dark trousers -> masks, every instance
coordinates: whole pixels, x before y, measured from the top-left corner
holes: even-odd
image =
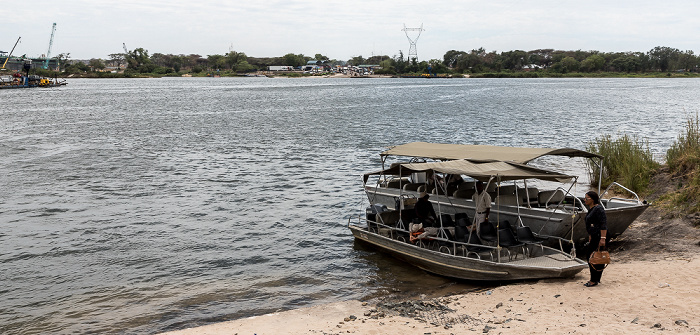
[[[607,265],[602,264],[594,265],[589,263],[590,279],[591,282],[596,283],[600,282],[602,276],[603,270]],[[586,260],[588,260],[591,254],[598,249],[600,241],[600,236],[592,236],[590,243],[585,250]],[[607,247],[607,240],[606,245]]]

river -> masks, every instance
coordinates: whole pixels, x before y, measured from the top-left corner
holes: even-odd
[[[348,216],[362,214],[367,204],[361,188],[361,173],[380,168],[379,153],[389,146],[415,141],[521,146],[585,148],[588,142],[600,136],[629,134],[647,140],[657,160],[663,161],[664,153],[698,111],[700,79],[480,79],[164,78],[160,79],[70,79],[64,88],[0,90],[0,331],[9,334],[80,333],[147,334],[346,299],[368,299],[392,293],[418,293],[424,289],[463,290],[475,287],[426,274],[391,258],[356,246],[346,225]],[[581,166],[556,166],[585,175]]]

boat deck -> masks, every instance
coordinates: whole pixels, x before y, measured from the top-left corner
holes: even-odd
[[[562,254],[552,254],[515,260],[508,261],[507,263],[513,265],[518,265],[532,267],[545,267],[549,268],[558,267],[574,266],[579,263],[575,260],[571,259],[568,255]]]

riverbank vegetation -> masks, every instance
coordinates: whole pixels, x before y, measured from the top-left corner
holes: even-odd
[[[696,114],[695,118],[689,118],[683,133],[679,135],[666,153],[664,165],[654,161],[647,142],[627,135],[614,139],[608,135],[597,138],[587,145],[587,150],[605,156],[602,178],[602,186],[606,189],[614,180],[643,196],[650,192],[651,184],[657,175],[670,174],[670,190],[665,190],[656,203],[667,209],[680,214],[688,214],[700,212],[700,117]],[[597,184],[600,174],[600,168],[592,161],[588,161],[591,184]]]
[[[275,72],[276,75],[295,73],[298,77],[332,73],[349,66],[369,66],[375,75],[448,77],[501,78],[584,77],[700,77],[700,58],[691,50],[683,51],[674,48],[658,46],[646,52],[629,52],[567,51],[551,49],[540,49],[528,51],[516,50],[503,52],[487,51],[483,48],[467,51],[451,50],[446,52],[442,58],[420,61],[414,58],[409,59],[400,51],[395,56],[380,55],[367,58],[356,56],[346,60],[331,59],[321,53],[313,56],[290,53],[277,57],[250,57],[243,52],[231,51],[222,55],[172,54],[152,53],[142,47],[123,53],[110,54],[108,59],[70,60],[70,54],[57,55],[60,71],[43,71],[36,68],[37,74],[48,76],[72,76],[102,78],[125,77],[198,76],[237,76],[267,71],[272,66],[289,66],[296,70]],[[303,71],[311,67],[314,71]]]
[[[647,143],[637,138],[626,135],[614,139],[609,135],[605,135],[588,144],[587,151],[593,152],[598,154],[604,156],[602,176],[602,186],[607,187],[613,182],[617,182],[629,188],[636,193],[643,194],[647,192],[651,177],[656,171],[660,164],[655,161]],[[591,183],[597,185],[601,177],[600,166],[590,159],[588,163]]]
[[[675,207],[686,213],[700,212],[700,120],[696,114],[695,118],[689,118],[686,124],[685,133],[679,135],[666,154],[666,161],[673,180],[677,183],[674,191],[661,197],[661,202],[670,207]]]

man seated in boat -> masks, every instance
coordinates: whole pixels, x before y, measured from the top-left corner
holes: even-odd
[[[429,200],[429,194],[422,192],[414,207],[417,222],[411,224],[409,229],[411,233],[410,240],[413,242],[418,239],[424,238],[428,236],[437,236],[438,230],[439,229],[434,226],[437,221],[437,216],[432,205]]]

